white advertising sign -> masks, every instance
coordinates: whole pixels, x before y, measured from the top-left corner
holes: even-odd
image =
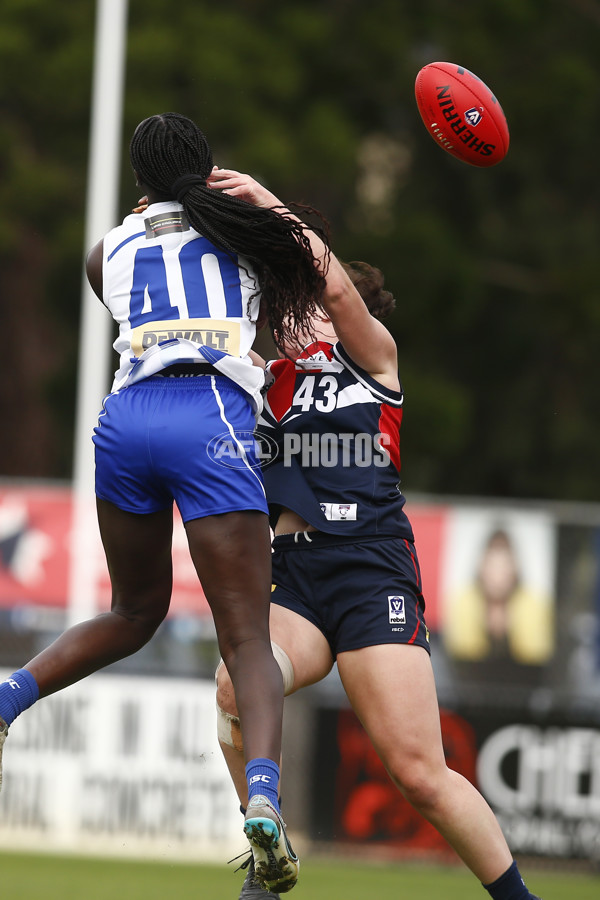
[[[246,846],[239,807],[217,740],[214,682],[99,674],[39,702],[12,724],[4,749],[4,781],[0,798],[0,844],[1,848],[54,850],[224,861],[244,851]]]
[[[581,857],[600,861],[600,731],[592,728],[558,726],[545,728],[524,724],[512,724],[499,729],[488,736],[480,749],[477,765],[478,785],[494,809],[513,852],[562,857]]]

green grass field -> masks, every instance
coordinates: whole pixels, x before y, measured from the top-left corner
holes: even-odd
[[[0,881],[3,896],[15,900],[150,900],[237,900],[243,872],[233,873],[233,866],[198,865],[17,854],[0,854]],[[488,896],[472,876],[461,867],[400,863],[394,865],[362,864],[345,861],[309,860],[302,864],[301,879],[290,897],[299,900],[424,900],[484,900]],[[600,877],[537,869],[529,870],[522,866],[530,887],[546,900],[597,900],[600,896]]]

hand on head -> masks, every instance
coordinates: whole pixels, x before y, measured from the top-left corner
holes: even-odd
[[[207,180],[207,185],[212,188],[220,190],[224,193],[238,198],[257,206],[268,208],[282,205],[279,199],[249,175],[228,169],[220,169],[215,165]],[[132,209],[133,213],[139,214],[144,212],[149,205],[147,196],[143,196],[138,201],[138,205]]]
[[[281,201],[273,194],[248,174],[244,174],[231,169],[221,169],[215,166],[207,180],[207,185],[212,188],[220,190],[225,193],[243,200],[255,206],[270,208],[277,206],[282,207]]]

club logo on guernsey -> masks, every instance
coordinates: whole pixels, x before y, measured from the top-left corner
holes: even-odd
[[[330,503],[321,502],[320,507],[326,519],[333,521],[357,521],[357,503],[350,504]]]
[[[388,596],[389,612],[389,622],[393,625],[401,625],[406,624],[406,618],[404,596],[393,595],[395,596]]]

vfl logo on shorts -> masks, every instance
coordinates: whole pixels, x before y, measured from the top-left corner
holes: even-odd
[[[404,596],[388,596],[389,610],[389,623],[395,625],[406,624],[406,620]]]

